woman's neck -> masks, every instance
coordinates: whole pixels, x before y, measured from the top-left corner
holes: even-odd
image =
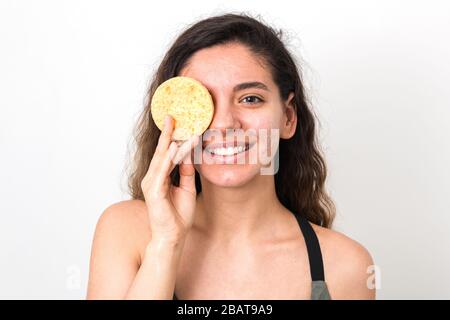
[[[279,201],[276,195],[274,177],[269,175],[259,175],[254,180],[240,187],[222,187],[211,184],[206,181],[202,181],[202,189],[197,198],[197,207],[194,225],[204,231],[210,241],[233,244],[245,243],[257,241],[263,239],[267,239],[268,235],[273,234],[282,215],[286,215],[286,210]]]

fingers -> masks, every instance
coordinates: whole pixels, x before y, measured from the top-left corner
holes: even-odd
[[[163,156],[161,165],[158,167],[156,175],[157,175],[156,182],[157,186],[161,186],[170,173],[177,164],[188,156],[190,161],[190,151],[198,144],[200,139],[198,135],[194,135],[188,140],[183,142],[178,146],[177,142],[173,141],[171,142],[165,155]]]
[[[155,151],[155,155],[159,155],[164,154],[167,150],[171,142],[171,138],[173,133],[174,127],[174,120],[172,116],[168,115],[167,114],[164,121],[164,125],[159,138],[157,147]]]
[[[179,187],[194,194],[196,194],[195,176],[195,169],[193,164],[189,162],[190,163],[187,163],[183,162],[179,167],[180,178],[179,183]]]
[[[194,135],[189,139],[185,142],[181,143],[175,156],[173,160],[174,163],[177,164],[182,160],[189,154],[190,154],[190,151],[198,145],[199,141],[200,140],[198,135]]]
[[[182,163],[179,166],[179,172],[180,178],[179,183],[179,187],[195,195],[196,194],[195,175],[195,169],[193,164],[192,164],[190,155],[183,157]],[[199,136],[193,138],[192,145],[194,149],[201,140]]]
[[[172,171],[174,166],[171,165],[176,154],[178,149],[177,143],[173,140],[169,145],[168,149],[165,154],[161,159],[162,163],[159,164],[158,168],[155,168],[153,173],[154,177],[154,188],[157,190],[161,190],[165,183],[167,183],[170,172]],[[167,196],[166,192],[162,192],[165,194],[160,194],[161,198]]]
[[[166,115],[164,125],[160,135],[156,149],[145,177],[143,179],[141,186],[143,189],[144,193],[149,192],[157,196],[162,197],[167,196],[167,191],[169,174],[177,164],[189,154],[192,149],[197,145],[200,139],[198,135],[194,135],[188,140],[181,143],[180,142],[172,141],[172,136],[174,129],[174,120],[172,116]]]
[[[174,128],[173,119],[170,115],[166,115],[165,122],[162,131],[158,140],[158,144],[156,148],[152,159],[151,159],[149,167],[141,183],[141,187],[145,195],[147,193],[159,193],[161,185],[164,181],[164,180],[157,185],[155,182],[159,180],[159,178],[161,171],[160,169],[164,159],[170,156],[173,157],[175,153],[177,147],[175,142],[171,147],[171,138]]]

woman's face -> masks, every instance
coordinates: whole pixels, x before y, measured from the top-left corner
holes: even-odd
[[[289,138],[294,134],[296,122],[296,116],[291,103],[292,92],[287,101],[282,101],[277,86],[273,81],[270,72],[244,45],[236,43],[229,43],[199,50],[189,59],[188,63],[181,71],[179,75],[191,77],[199,81],[209,90],[214,102],[214,115],[209,127],[202,137],[202,150],[197,147],[197,156],[193,157],[195,167],[203,179],[207,180],[212,184],[225,187],[237,187],[250,182],[258,175],[276,173],[274,159],[280,138]]]

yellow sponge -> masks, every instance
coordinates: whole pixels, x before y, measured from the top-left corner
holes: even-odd
[[[169,79],[161,84],[156,90],[151,101],[151,113],[157,127],[162,131],[164,124],[164,119],[167,114],[171,115],[175,120],[174,133],[173,131],[172,140],[188,140],[193,134],[201,135],[209,126],[212,120],[214,112],[214,107],[212,98],[207,88],[194,78],[178,76]]]

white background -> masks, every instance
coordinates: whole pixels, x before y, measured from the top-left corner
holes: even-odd
[[[175,37],[189,24],[213,14],[243,11],[261,15],[267,23],[286,31],[288,48],[302,60],[308,91],[321,122],[320,133],[329,169],[328,188],[337,205],[337,216],[335,228],[363,244],[371,253],[381,272],[381,287],[378,291],[378,299],[450,298],[450,235],[449,187],[450,133],[448,128],[450,111],[450,7],[443,1],[266,1],[185,1],[176,3],[169,1],[0,1],[0,298],[85,299],[91,243],[96,222],[103,210],[112,203],[129,198],[126,192],[124,171],[132,127],[141,109],[152,72]]]

